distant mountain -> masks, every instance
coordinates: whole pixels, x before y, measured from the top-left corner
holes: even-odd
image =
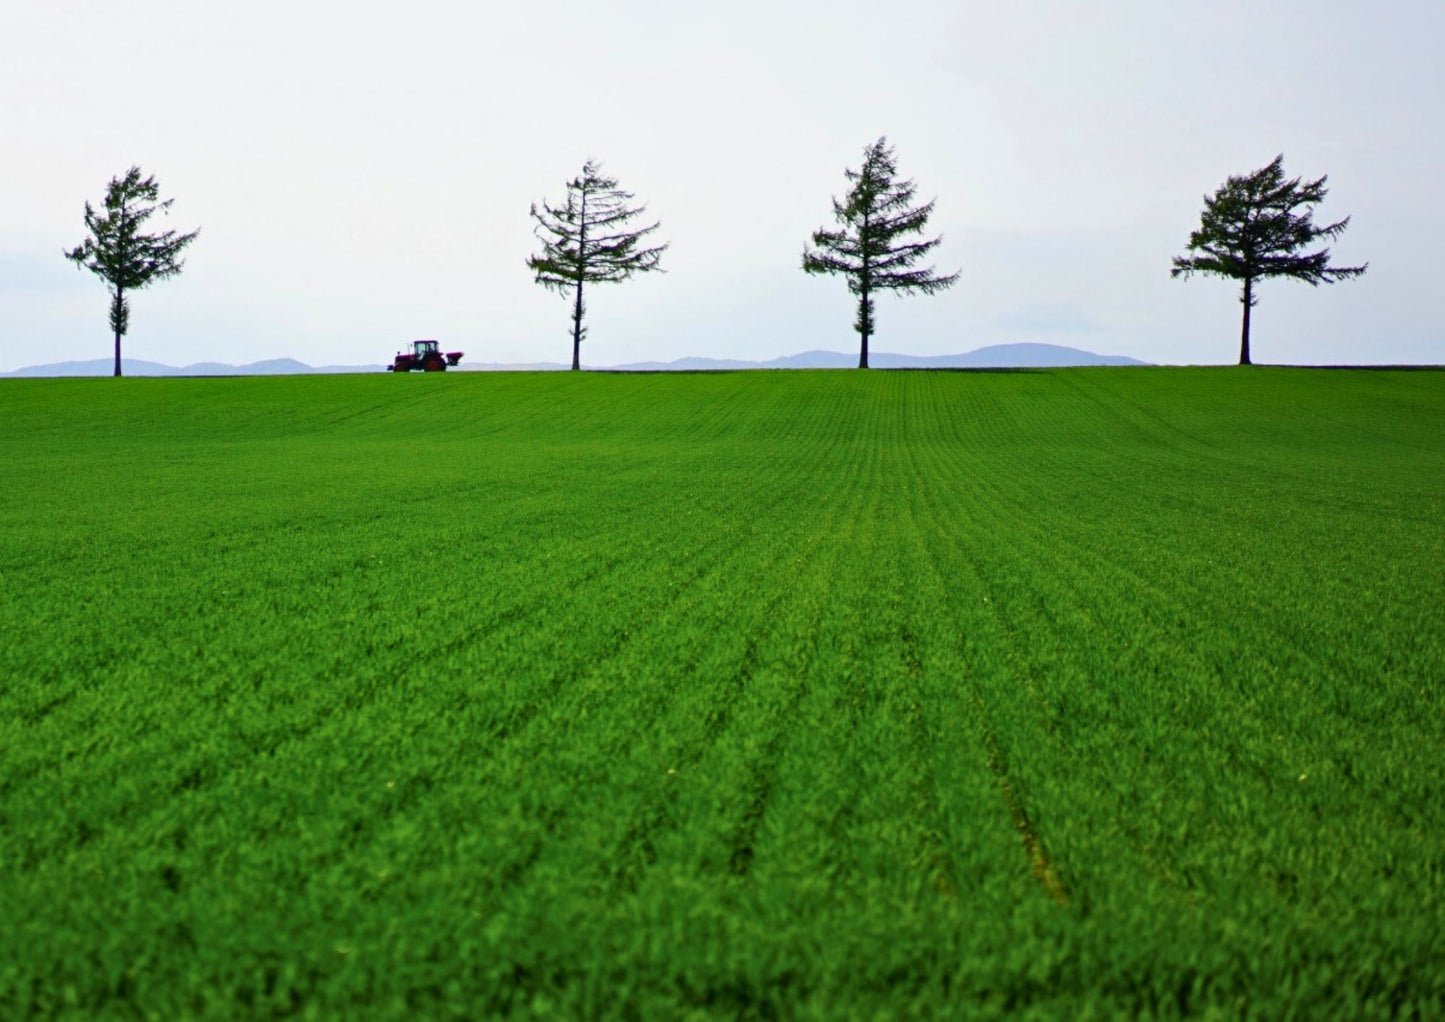
[[[1087,366],[1141,366],[1150,364],[1127,356],[1098,354],[1077,348],[1039,343],[1015,343],[988,346],[957,356],[931,356],[879,355],[877,363],[880,367],[979,368],[1053,368]]]
[[[879,352],[870,354],[870,365],[876,368],[1045,368],[1111,365],[1120,366],[1149,364],[1126,356],[1101,355],[1078,349],[1048,344],[1021,343],[987,346],[964,354],[923,356]],[[314,367],[287,357],[240,365],[207,362],[178,367],[142,360],[122,359],[123,373],[128,376],[231,376],[366,373],[384,371],[385,365],[337,365]],[[587,367],[622,372],[670,372],[768,369],[843,369],[857,366],[857,354],[815,350],[764,361],[754,361],[687,357],[668,362],[640,362],[608,367]],[[112,359],[97,359],[26,367],[0,376],[19,377],[110,376],[114,368]],[[464,371],[565,371],[566,365],[551,362],[515,364],[465,362],[458,368]]]
[[[285,375],[331,373],[377,372],[385,369],[383,365],[314,367],[290,358],[271,359],[243,365],[206,362],[179,367],[144,360],[122,358],[122,373],[127,376],[157,377],[190,376]],[[113,358],[103,358],[84,361],[73,361],[26,367],[0,375],[12,377],[83,377],[112,375],[114,367]]]
[[[495,363],[461,362],[457,368],[464,371],[475,372],[527,372],[550,371],[565,371],[571,368],[567,364],[551,362],[523,363]]]
[[[690,356],[667,362],[647,362],[631,363],[608,367],[585,367],[612,372],[695,372],[737,370],[751,370],[782,367],[783,358],[767,362],[720,359]]]
[[[1070,347],[1035,343],[1019,343],[988,346],[963,354],[920,356],[879,352],[870,353],[870,366],[877,368],[1050,368],[1110,365],[1145,365],[1150,364],[1125,356],[1101,355]],[[858,354],[815,350],[761,362],[696,358],[685,358],[666,363],[649,362],[635,363],[614,367],[615,371],[693,371],[747,369],[837,369],[857,367]]]

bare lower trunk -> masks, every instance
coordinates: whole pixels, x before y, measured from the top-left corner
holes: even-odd
[[[582,322],[585,308],[583,300],[583,283],[586,276],[587,234],[587,193],[585,187],[581,194],[578,240],[577,238],[576,290],[573,317],[574,322],[572,371],[580,371],[580,344],[582,333]]]
[[[868,358],[869,342],[873,324],[872,303],[866,286],[861,292],[857,327],[861,336],[859,369],[869,368]]]
[[[1254,300],[1252,289],[1252,279],[1246,278],[1244,286],[1242,299],[1243,309],[1241,337],[1240,365],[1252,365],[1250,355],[1250,326],[1251,310]]]
[[[573,317],[574,322],[573,337],[573,355],[571,369],[575,371],[580,370],[580,351],[581,329],[584,308],[583,301],[583,283],[579,276],[576,287]]]
[[[113,377],[122,377],[121,340],[127,315],[123,291],[118,289],[113,293],[112,302],[111,319],[114,335],[114,354]]]

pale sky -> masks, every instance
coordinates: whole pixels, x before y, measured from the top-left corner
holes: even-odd
[[[478,362],[568,361],[571,352],[567,301],[535,284],[524,262],[536,249],[528,205],[562,197],[564,184],[593,156],[661,220],[665,273],[592,289],[584,365],[699,356],[766,359],[812,349],[857,350],[844,280],[803,275],[799,256],[868,143],[885,134],[922,198],[936,197],[937,268],[963,277],[943,295],[880,299],[873,351],[942,355],[998,343],[1049,342],[1163,363],[1229,363],[1237,358],[1240,307],[1233,281],[1169,278],[1209,192],[1283,152],[1288,175],[1330,179],[1317,221],[1354,218],[1333,249],[1340,263],[1371,263],[1363,279],[1317,288],[1293,281],[1265,282],[1252,327],[1256,362],[1445,364],[1445,198],[1445,3],[1317,0],[1020,0],[1011,3],[736,0],[727,3],[543,0],[505,4],[427,0],[398,3],[262,0],[225,6],[185,0],[48,0],[9,6],[0,18],[0,134],[8,158],[0,205],[0,369],[110,355],[105,285],[61,256],[83,238],[82,209],[133,163],[154,174],[174,206],[166,226],[202,229],[182,275],[135,295],[125,355],[174,364],[293,357],[314,365],[384,363],[405,340],[432,336]]]

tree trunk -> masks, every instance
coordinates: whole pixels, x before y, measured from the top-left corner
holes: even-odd
[[[123,292],[118,289],[113,296],[112,320],[114,331],[114,356],[113,377],[122,377],[121,345],[122,331],[120,318],[124,313],[124,303]]]
[[[574,322],[572,371],[580,371],[580,343],[582,329],[581,325],[584,312],[583,293],[583,284],[586,273],[587,205],[587,193],[585,187],[581,191],[576,271],[577,275],[576,291],[573,316]]]
[[[872,304],[866,285],[861,292],[858,319],[858,328],[861,336],[859,369],[869,369],[868,357],[869,340],[872,324]]]
[[[859,229],[859,240],[861,251],[861,267],[859,279],[860,300],[857,327],[861,337],[859,369],[868,369],[868,343],[872,328],[872,310],[870,296],[871,270],[868,238],[871,236],[871,219],[869,213],[865,210],[862,224]]]
[[[1239,365],[1252,365],[1250,355],[1250,324],[1251,310],[1254,300],[1252,289],[1252,278],[1245,278],[1242,300],[1243,308],[1240,357]]]
[[[573,317],[574,322],[573,337],[573,356],[571,370],[576,371],[580,370],[580,348],[581,326],[583,315],[583,282],[580,275],[577,281]]]

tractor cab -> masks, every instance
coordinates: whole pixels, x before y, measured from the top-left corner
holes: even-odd
[[[431,339],[410,341],[410,351],[396,353],[393,364],[387,368],[394,372],[407,372],[416,369],[428,372],[437,371],[444,371],[450,366],[457,366],[464,352],[441,352],[438,341]]]

